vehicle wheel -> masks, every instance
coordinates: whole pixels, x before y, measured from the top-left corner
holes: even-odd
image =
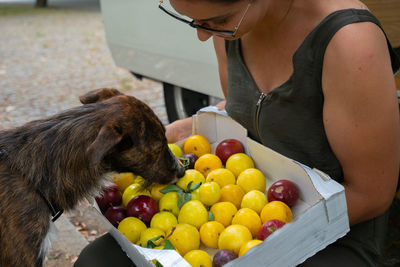
[[[176,120],[181,119],[192,116],[194,114],[200,109],[211,104],[214,104],[218,99],[204,94],[187,89],[174,85],[163,83],[165,104],[167,112],[169,122],[172,122]]]

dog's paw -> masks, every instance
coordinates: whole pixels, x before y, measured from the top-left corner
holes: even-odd
[[[99,89],[93,90],[79,97],[79,99],[82,104],[88,104],[102,101],[118,95],[123,95],[121,92],[116,89],[110,88],[103,88]]]

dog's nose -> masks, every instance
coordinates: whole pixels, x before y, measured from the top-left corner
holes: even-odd
[[[184,176],[185,174],[185,170],[186,170],[184,166],[179,162],[176,174],[178,179],[179,178],[180,178]]]

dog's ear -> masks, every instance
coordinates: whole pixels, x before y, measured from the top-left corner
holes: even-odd
[[[101,128],[94,142],[88,147],[87,152],[88,158],[91,165],[98,164],[102,160],[106,153],[121,141],[123,136],[122,130],[120,126],[115,123],[108,123]]]
[[[103,89],[99,89],[93,90],[79,97],[81,103],[84,104],[88,104],[98,102],[100,102],[106,99],[113,97],[117,95],[121,95],[123,94],[116,89],[110,88],[101,88]]]

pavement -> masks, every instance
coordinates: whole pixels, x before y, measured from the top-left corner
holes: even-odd
[[[1,35],[0,54],[0,130],[18,126],[28,121],[51,115],[68,108],[79,105],[78,96],[90,90],[105,87],[112,87],[142,100],[152,108],[164,124],[168,122],[163,99],[162,84],[149,80],[137,80],[126,70],[117,67],[113,61],[105,40],[104,29],[98,0],[49,0],[49,7],[41,9],[34,8],[35,1],[18,0],[14,1],[0,0],[0,31]],[[92,209],[89,201],[82,201],[74,210],[65,213],[56,223],[56,238],[47,254],[44,267],[56,267],[72,266],[80,252],[86,245],[107,231],[107,227],[100,218],[98,213]]]

